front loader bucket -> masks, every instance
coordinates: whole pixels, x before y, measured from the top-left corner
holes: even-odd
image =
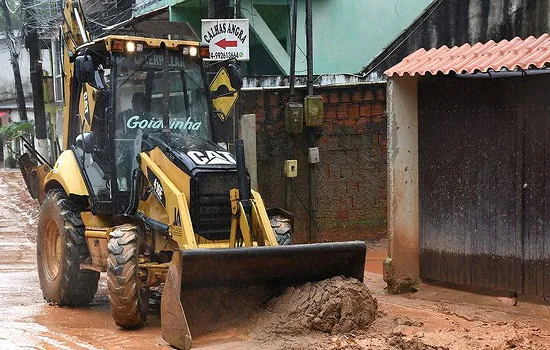
[[[203,334],[213,330],[221,323],[229,324],[234,319],[244,318],[272,297],[280,293],[287,287],[313,282],[340,275],[363,280],[366,251],[366,243],[359,241],[352,242],[330,243],[268,247],[182,250],[175,250],[164,287],[161,303],[161,324],[163,338],[172,345],[181,349],[191,349],[191,334],[196,335]]]

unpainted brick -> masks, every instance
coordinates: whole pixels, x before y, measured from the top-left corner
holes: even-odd
[[[349,117],[354,118],[358,118],[360,115],[360,107],[359,103],[351,103],[349,106]]]
[[[323,123],[323,132],[328,135],[330,135],[334,134],[334,124],[332,119],[328,120],[324,120]]]
[[[356,123],[356,127],[354,131],[360,134],[366,132],[367,122],[367,117],[366,117],[360,116],[362,117],[359,117]]]
[[[273,94],[269,94],[269,105],[272,106],[278,106],[279,104],[279,97],[277,93],[271,93]]]
[[[318,144],[322,157],[315,173],[315,179],[318,190],[314,201],[317,205],[317,219],[323,230],[323,239],[330,241],[334,239],[342,239],[342,233],[331,229],[336,224],[341,223],[340,227],[357,225],[357,232],[362,232],[361,228],[363,224],[352,224],[351,221],[360,222],[366,217],[380,216],[385,211],[386,201],[386,118],[384,114],[372,116],[370,103],[378,103],[383,112],[384,87],[380,84],[380,88],[365,86],[347,89],[320,88],[318,92],[323,97],[325,104],[325,115]],[[256,113],[258,138],[258,176],[262,195],[267,206],[274,207],[283,207],[285,199],[285,179],[282,173],[282,164],[287,155],[288,136],[284,130],[284,104],[288,96],[288,92],[256,91],[243,91],[239,100],[239,108],[242,113]],[[305,205],[308,206],[308,178],[306,150],[309,143],[305,134],[293,135],[291,156],[297,159],[301,165],[295,187]],[[294,242],[307,242],[309,238],[309,218],[307,213],[295,197],[291,204],[290,211],[296,215]],[[304,89],[296,90],[296,100],[303,100]],[[345,96],[340,98],[339,94],[349,94],[351,102],[341,103],[341,99],[346,100]],[[354,106],[359,106],[359,117],[355,116],[356,110]],[[353,120],[354,125],[350,126],[349,120]],[[356,236],[363,239],[361,233]],[[346,108],[339,105],[347,105],[347,115]]]
[[[322,144],[320,147],[324,154],[325,153],[330,153],[327,151],[331,151],[336,150],[340,147],[338,147],[337,137],[332,135],[326,137],[326,143]]]
[[[340,167],[340,178],[345,179],[350,179],[352,176],[352,169],[351,165],[347,164],[345,165]]]
[[[340,125],[344,126],[349,129],[348,134],[352,134],[353,132],[353,130],[356,124],[356,119],[354,118],[348,118],[340,121]]]
[[[264,95],[263,93],[259,93],[256,98],[256,102],[257,106],[262,107],[263,107],[265,102]]]
[[[350,91],[346,89],[340,91],[340,102],[351,102],[351,98]]]
[[[360,116],[363,117],[370,117],[372,114],[372,107],[371,103],[367,102],[364,102],[360,104]]]
[[[385,115],[374,115],[370,117],[369,120],[372,123],[379,123],[385,120]]]
[[[372,103],[372,115],[380,116],[381,115],[385,115],[385,105],[380,102],[374,102],[376,103]]]
[[[386,99],[386,90],[380,88],[376,90],[375,96],[376,100],[384,102]]]
[[[345,161],[347,164],[354,165],[356,166],[360,164],[358,154],[361,151],[357,149],[350,149],[345,151]]]
[[[338,211],[337,216],[336,214],[337,219],[344,221],[349,221],[350,217],[349,216],[349,211],[347,210],[340,210],[342,211]]]
[[[353,92],[352,97],[352,101],[362,101],[364,97],[363,95],[363,91],[360,89],[355,89]]]
[[[337,144],[338,142],[338,147],[343,150],[351,148],[351,136],[349,135],[341,135],[338,139]]]
[[[339,119],[343,119],[348,118],[349,110],[349,105],[344,103],[342,103],[337,105],[337,118]]]
[[[363,100],[366,101],[371,101],[375,100],[374,96],[374,92],[370,89],[369,89],[364,92],[364,96]]]
[[[324,107],[325,118],[330,119],[336,119],[337,117],[337,105],[335,104],[325,104]]]

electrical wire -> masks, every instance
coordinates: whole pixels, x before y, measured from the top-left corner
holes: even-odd
[[[61,2],[57,0],[29,0],[19,6],[24,16],[23,27],[29,30],[35,30],[40,33],[48,32],[58,27],[62,22],[62,11]],[[83,6],[86,20],[91,24],[90,29],[92,35],[101,33],[103,28],[120,22],[131,17],[135,6],[127,6],[121,7],[118,1],[89,0],[83,2]]]
[[[294,185],[294,181],[292,181],[291,184],[293,191],[296,196],[298,200],[301,204],[314,224],[318,233],[320,233],[320,227],[317,223],[314,217],[311,213],[307,207],[303,202],[298,194]]]
[[[4,0],[7,8],[8,10],[11,14],[15,14],[17,13],[17,9],[16,10],[12,10],[7,0]],[[17,8],[17,7],[20,7],[20,2],[18,1],[16,1],[14,6]]]

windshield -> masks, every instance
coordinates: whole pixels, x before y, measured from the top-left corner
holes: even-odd
[[[114,152],[116,177],[115,190],[119,193],[118,198],[128,197],[131,189],[133,172],[138,166],[137,157],[141,149],[142,141],[148,134],[164,132],[163,117],[167,109],[168,125],[171,131],[170,136],[176,143],[187,137],[197,137],[208,141],[212,141],[208,99],[208,94],[199,62],[180,53],[171,53],[167,55],[168,61],[165,65],[163,53],[155,52],[135,52],[127,56],[115,56],[116,67],[111,72],[111,83],[115,97],[115,147]],[[121,200],[120,208],[124,208],[126,200]],[[168,75],[164,74],[163,67],[167,67]]]
[[[172,132],[178,134],[187,134],[207,140],[211,140],[211,132],[208,102],[208,97],[199,63],[180,53],[169,53],[168,62],[169,77],[166,83],[163,71],[163,54],[146,53],[136,53],[131,56],[123,56],[117,57],[116,90],[116,103],[115,107],[117,111],[116,132],[117,136],[124,138],[134,138],[163,130],[164,94],[164,87],[167,83],[169,87],[168,116],[169,120],[169,126]]]

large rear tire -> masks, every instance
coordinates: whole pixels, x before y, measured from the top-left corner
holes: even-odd
[[[64,306],[85,306],[92,302],[98,287],[99,272],[90,270],[80,269],[80,263],[84,261],[89,257],[89,253],[84,234],[84,225],[80,213],[79,205],[68,199],[63,190],[53,190],[48,192],[47,196],[41,206],[39,216],[37,238],[37,261],[40,284],[44,298],[49,302]]]
[[[291,243],[292,227],[290,219],[284,217],[280,215],[275,215],[270,218],[270,223],[274,234],[275,234],[278,245],[290,245]]]
[[[113,319],[118,326],[126,329],[142,327],[145,323],[147,317],[148,307],[148,295],[147,288],[142,284],[139,272],[139,235],[136,227],[131,225],[123,225],[114,229],[110,234],[110,239],[108,245],[109,254],[108,259],[107,282],[108,282],[109,298]]]

